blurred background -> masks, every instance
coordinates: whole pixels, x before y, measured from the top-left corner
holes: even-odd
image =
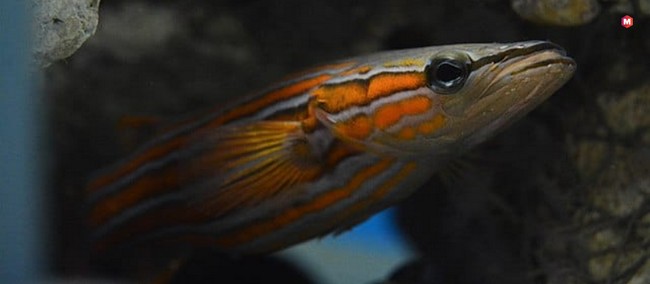
[[[650,26],[650,1],[630,0],[503,1],[386,0],[274,1],[249,0],[127,1],[71,0],[35,1],[3,1],[0,5],[0,173],[0,283],[27,283],[35,277],[49,281],[104,281],[120,283],[159,281],[175,283],[349,283],[650,283],[650,93]],[[407,201],[340,236],[311,241],[267,257],[251,259],[226,259],[210,251],[197,252],[170,274],[163,271],[175,257],[145,252],[138,257],[103,257],[90,254],[82,213],[84,184],[95,171],[123,157],[154,133],[146,128],[120,128],[120,118],[134,116],[169,120],[241,97],[300,69],[342,58],[383,50],[455,43],[534,40],[550,40],[564,47],[578,63],[578,72],[565,87],[520,122],[451,165]],[[625,29],[620,23],[623,16],[632,15],[634,26]]]

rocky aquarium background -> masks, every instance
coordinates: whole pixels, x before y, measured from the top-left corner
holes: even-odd
[[[48,192],[51,196],[51,267],[60,278],[93,277],[111,279],[147,279],[159,274],[156,268],[168,264],[165,252],[152,252],[134,257],[94,257],[86,248],[82,209],[84,183],[91,173],[125,155],[154,132],[150,122],[171,121],[189,113],[235,99],[300,69],[332,60],[380,50],[466,42],[500,42],[539,39],[550,40],[564,47],[578,63],[578,71],[570,83],[520,122],[449,167],[398,208],[398,224],[421,254],[421,260],[396,268],[391,279],[377,279],[377,283],[650,283],[650,30],[650,1],[563,1],[574,5],[565,12],[583,13],[579,5],[599,5],[587,22],[572,26],[524,20],[507,1],[378,0],[282,1],[240,0],[204,1],[88,1],[79,4],[99,5],[99,23],[95,32],[73,56],[51,64],[44,72],[51,163]],[[240,283],[250,281],[314,283],[310,276],[284,261],[273,258],[234,260],[216,259],[206,252],[195,256],[174,275],[165,278],[177,283],[190,283],[199,279],[212,279],[217,283]],[[620,18],[627,13],[635,17],[635,25],[628,30],[620,26]],[[140,117],[138,130],[119,123],[124,117]],[[68,25],[74,17],[55,20],[57,32],[71,30]],[[241,278],[258,274],[258,280]],[[538,1],[552,4],[560,1]]]

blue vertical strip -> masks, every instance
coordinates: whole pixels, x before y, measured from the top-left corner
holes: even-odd
[[[29,1],[21,0],[1,0],[0,5],[0,283],[34,283],[39,281],[43,271],[42,255],[43,225],[41,221],[43,206],[41,195],[41,168],[40,157],[44,154],[38,150],[40,132],[38,98],[35,91],[35,84],[31,79],[29,66],[30,54],[29,44],[30,36]]]

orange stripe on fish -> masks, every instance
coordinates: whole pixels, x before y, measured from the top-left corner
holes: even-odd
[[[87,192],[94,192],[114,182],[125,175],[134,171],[140,166],[147,162],[161,157],[181,147],[186,141],[187,137],[183,136],[159,146],[150,148],[144,153],[123,165],[118,169],[108,174],[101,176],[90,182],[87,188]]]
[[[372,132],[374,128],[374,124],[371,118],[364,114],[360,114],[344,122],[339,123],[335,126],[336,130],[340,135],[354,139],[361,140],[367,138]]]
[[[417,134],[414,128],[410,126],[405,126],[398,132],[397,137],[398,138],[402,140],[411,140],[415,138]]]
[[[379,98],[403,91],[416,89],[426,85],[426,77],[424,73],[420,72],[408,72],[406,73],[386,73],[380,74],[372,78],[369,83],[367,99],[363,104],[367,104]]]
[[[137,203],[147,196],[161,194],[179,184],[179,169],[175,167],[165,170],[160,174],[153,176],[148,176],[139,180],[128,187],[123,189],[124,194],[109,196],[91,211],[89,217],[90,222],[94,224],[99,224],[103,223],[112,216]]]
[[[359,106],[366,105],[379,98],[393,94],[402,91],[416,89],[426,85],[424,73],[410,72],[404,73],[384,73],[378,74],[366,80],[354,80],[346,82],[334,84],[326,84],[312,92],[317,99],[319,107],[330,113],[336,113],[354,106]],[[340,95],[345,93],[345,96]]]
[[[418,132],[424,135],[431,134],[443,126],[446,120],[445,116],[443,114],[439,114],[435,116],[430,120],[426,121],[418,125],[417,126]]]
[[[377,128],[383,130],[395,124],[404,116],[415,115],[424,113],[430,109],[432,104],[430,99],[425,96],[415,96],[406,99],[380,106],[375,110],[374,117],[374,123]]]
[[[307,79],[291,85],[286,86],[270,93],[230,111],[225,112],[223,116],[221,116],[210,123],[208,127],[215,127],[238,118],[242,116],[246,116],[256,112],[263,108],[283,100],[285,100],[303,93],[312,88],[330,79],[332,76],[327,74],[323,74],[316,77]]]

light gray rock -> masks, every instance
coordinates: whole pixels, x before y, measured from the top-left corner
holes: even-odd
[[[100,0],[32,0],[32,10],[34,14],[33,23],[34,34],[33,43],[33,53],[34,65],[41,67],[47,67],[53,62],[70,56],[95,32],[98,22],[98,9]]]

